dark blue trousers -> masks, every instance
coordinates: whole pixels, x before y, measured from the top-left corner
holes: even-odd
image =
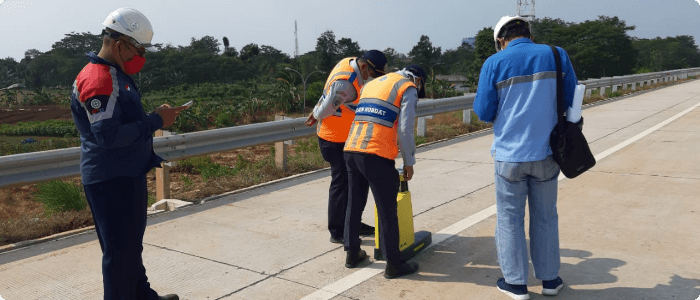
[[[362,214],[367,201],[369,189],[371,188],[377,209],[379,224],[380,245],[383,256],[387,262],[396,265],[401,264],[401,254],[399,248],[399,229],[397,211],[397,197],[399,189],[399,175],[394,161],[371,154],[344,152],[348,173],[349,196],[345,227],[345,251],[356,252],[360,250],[359,228]]]
[[[142,261],[143,239],[146,226],[147,190],[146,179],[145,175],[136,178],[126,177],[119,177],[103,182],[84,186],[86,196],[91,209],[96,229],[103,255],[102,260],[102,269],[105,300],[147,300],[158,299],[157,293],[150,287]]]
[[[318,138],[321,153],[324,160],[330,163],[331,169],[331,181],[329,189],[328,208],[328,229],[332,237],[340,239],[343,238],[348,197],[348,174],[344,157],[344,143],[335,143]]]

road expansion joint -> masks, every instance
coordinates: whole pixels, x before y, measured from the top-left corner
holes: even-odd
[[[344,248],[339,246],[303,261],[297,264],[281,270],[273,274],[269,274],[263,271],[258,271],[216,260],[184,252],[161,246],[150,244],[144,242],[144,245],[148,245],[159,249],[177,253],[196,258],[201,259],[246,271],[262,275],[267,277],[240,288],[233,292],[216,299],[222,299],[244,290],[250,287],[252,287],[271,278],[275,278],[315,289],[320,289],[317,287],[313,286],[281,277],[279,277],[282,273],[295,268],[308,262],[316,259],[335,251]]]
[[[224,299],[225,298],[233,295],[241,291],[265,281],[274,276],[268,276],[255,282],[249,285],[239,288],[239,289],[215,299],[216,300]]]
[[[255,273],[262,275],[271,275],[264,272],[262,272],[258,271],[239,266],[224,262],[196,255],[173,249],[144,242],[143,244],[146,245],[154,247],[159,249],[177,253],[196,258],[201,259],[208,261],[243,270]]]
[[[417,158],[417,160],[422,161],[431,161],[450,162],[454,162],[472,164],[492,165],[494,164],[492,162],[488,163],[484,162],[466,161],[458,160],[440,159],[426,158]]]
[[[468,193],[457,197],[453,199],[438,205],[429,208],[424,211],[418,213],[414,215],[414,218],[428,212],[446,205],[466,197],[494,185],[495,184],[491,183]]]
[[[626,126],[616,130],[595,140],[589,142],[589,144],[592,144],[596,142],[612,135],[639,123],[669,110],[686,102],[690,101],[693,97],[690,98],[685,100],[669,107],[663,110],[656,113],[652,114],[637,121]]]
[[[588,172],[594,173],[598,173],[614,175],[627,176],[638,176],[653,177],[662,178],[677,179],[696,180],[700,181],[700,178],[685,177],[675,176],[656,174],[649,174],[633,173],[623,172],[601,171],[597,171],[591,170]]]

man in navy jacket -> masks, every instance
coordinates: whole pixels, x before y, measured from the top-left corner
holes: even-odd
[[[156,109],[154,113],[146,114],[142,108],[141,95],[130,75],[138,73],[145,63],[144,53],[156,49],[150,44],[153,33],[150,23],[144,15],[134,9],[122,8],[111,13],[103,24],[106,28],[103,32],[103,44],[99,54],[87,53],[89,62],[76,78],[71,97],[71,108],[74,121],[80,133],[81,145],[81,174],[86,196],[92,212],[96,231],[103,254],[102,263],[104,299],[178,299],[177,295],[160,296],[149,286],[142,260],[142,243],[146,225],[147,192],[146,173],[154,167],[159,167],[163,159],[154,154],[152,134],[157,130],[172,125],[182,108],[170,108],[165,105]]]

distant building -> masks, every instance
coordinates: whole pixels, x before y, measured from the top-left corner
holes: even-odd
[[[1,88],[0,90],[5,90],[18,89],[25,88],[25,85],[20,83],[16,84],[13,84],[5,88]]]
[[[451,74],[453,75],[437,75],[434,77],[438,80],[440,80],[445,81],[449,83],[454,87],[456,91],[467,92],[469,92],[469,87],[467,84],[467,77],[463,75],[455,74]]]
[[[411,62],[411,58],[406,55],[407,54],[400,53],[399,56],[399,58],[402,63],[406,63]]]
[[[476,38],[474,37],[470,37],[462,39],[462,44],[468,44],[472,46],[473,47],[475,46]]]

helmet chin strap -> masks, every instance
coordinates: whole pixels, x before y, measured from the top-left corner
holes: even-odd
[[[126,61],[122,58],[121,53],[120,46],[121,45],[117,44],[121,42],[123,46],[123,41],[121,41],[117,40],[116,43],[117,43],[115,49],[116,47],[117,55],[121,61],[122,66]]]

